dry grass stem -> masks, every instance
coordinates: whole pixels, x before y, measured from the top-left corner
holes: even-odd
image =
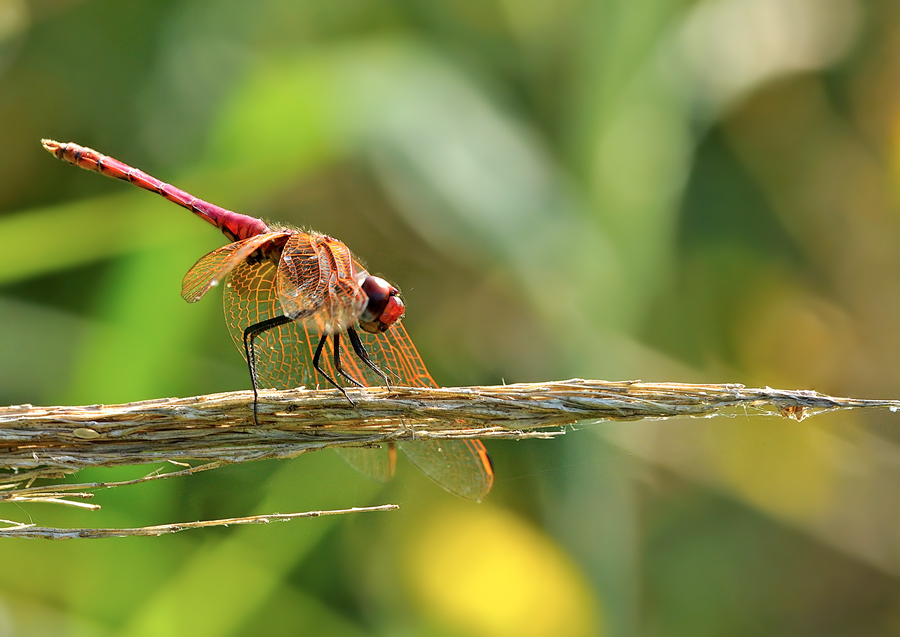
[[[711,416],[739,406],[801,420],[812,413],[837,409],[877,407],[900,410],[900,401],[839,398],[808,391],[794,391],[727,385],[591,381],[575,379],[555,382],[459,388],[373,388],[347,390],[355,404],[351,404],[336,391],[286,390],[261,392],[258,427],[252,420],[252,393],[234,392],[184,398],[170,398],[115,405],[37,407],[26,405],[0,407],[0,472],[0,500],[10,498],[15,487],[39,477],[60,477],[86,467],[107,467],[168,461],[185,468],[159,476],[178,475],[256,459],[290,457],[323,447],[378,444],[386,441],[425,438],[509,438],[548,437],[560,432],[538,431],[583,421],[658,419],[680,416]],[[202,460],[202,466],[178,465],[177,460]]]
[[[40,527],[28,524],[21,524],[0,519],[0,523],[6,523],[12,526],[0,529],[0,538],[84,539],[96,539],[114,537],[156,536],[194,529],[211,527],[253,524],[262,524],[279,521],[289,521],[294,519],[353,513],[398,510],[398,505],[389,504],[377,506],[283,514],[273,514],[182,523],[178,523],[132,528],[116,529],[77,528],[71,529],[47,527]]]
[[[879,407],[900,410],[900,401],[839,398],[808,391],[794,391],[727,385],[594,381],[575,379],[557,382],[457,388],[372,388],[347,390],[355,404],[351,404],[336,391],[273,390],[260,393],[258,426],[252,419],[252,394],[246,391],[175,399],[161,399],[117,405],[38,407],[23,405],[0,408],[0,502],[50,502],[85,508],[98,508],[79,500],[89,499],[96,490],[205,471],[229,464],[269,458],[285,458],[331,446],[371,446],[386,442],[430,438],[548,438],[562,433],[561,426],[573,423],[649,419],[734,413],[735,408],[762,413],[777,413],[797,421],[814,413],[838,409]],[[84,468],[144,464],[168,461],[176,469],[156,471],[142,478],[121,482],[34,484],[38,478],[60,478]],[[86,529],[69,531],[18,525],[3,530],[0,536],[35,537],[103,537],[118,533],[155,535],[188,528],[227,523],[219,521],[121,530]],[[184,460],[202,461],[198,466],[185,465]]]

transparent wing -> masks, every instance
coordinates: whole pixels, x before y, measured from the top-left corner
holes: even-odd
[[[399,447],[414,465],[448,491],[465,498],[480,501],[487,495],[493,485],[493,472],[491,462],[483,443],[477,440],[456,440],[450,439],[434,440],[425,439],[407,442],[399,442]],[[392,384],[414,387],[439,387],[428,372],[420,356],[402,324],[395,324],[386,332],[374,335],[366,333],[360,335],[373,362],[386,372]],[[353,362],[359,367],[365,367],[353,356]],[[371,380],[373,374],[367,374],[367,380]],[[378,385],[383,382],[377,378]]]
[[[445,439],[441,440],[422,440],[399,443],[400,448],[412,463],[446,490],[464,498],[480,502],[491,490],[494,478],[491,461],[483,444],[479,440],[461,439]]]
[[[297,315],[304,311],[320,309],[326,299],[326,284],[331,274],[328,259],[320,259],[320,250],[316,246],[314,237],[306,233],[295,233],[285,244],[278,266],[276,285],[284,313]]]
[[[255,341],[257,360],[257,370],[260,386],[266,388],[288,389],[302,386],[316,387],[315,373],[312,367],[312,354],[317,343],[317,337],[310,338],[303,323],[292,322],[261,333]],[[223,301],[227,327],[237,348],[244,357],[243,336],[244,330],[249,326],[282,314],[282,310],[275,287],[276,267],[269,260],[251,265],[245,261],[235,267],[225,285]]]
[[[368,300],[357,281],[352,256],[348,248],[337,240],[323,235],[298,232],[291,236],[283,248],[276,277],[276,286],[284,313],[290,315],[308,314],[312,311],[316,312],[316,323],[311,328],[314,333],[340,333],[356,323]]]
[[[277,232],[257,235],[247,239],[225,245],[200,258],[184,276],[182,284],[182,296],[187,302],[192,303],[197,301],[213,287],[223,280],[230,272],[256,251],[270,242],[286,237],[289,233]]]
[[[318,325],[313,320],[306,322],[291,322],[263,333],[256,339],[258,379],[261,387],[286,389],[304,386],[316,388],[321,380],[312,366],[312,359],[319,336]],[[237,265],[225,285],[224,300],[226,323],[236,347],[244,356],[243,333],[246,327],[281,314],[283,310],[279,300],[276,285],[277,270],[269,261],[253,265],[245,263]],[[352,448],[335,448],[336,452],[351,466],[366,476],[383,483],[392,478],[396,464],[396,454],[391,445],[384,449]],[[338,378],[333,367],[333,348],[330,339],[321,364],[333,378]],[[354,376],[366,385],[375,384],[375,379],[371,378],[356,367],[351,354],[347,361],[348,367],[353,369]]]
[[[394,476],[396,465],[396,450],[393,444],[387,444],[383,449],[355,447],[336,447],[335,451],[349,465],[365,476],[382,484],[386,483]]]

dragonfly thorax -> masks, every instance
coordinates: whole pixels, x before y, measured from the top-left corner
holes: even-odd
[[[401,318],[405,310],[405,306],[399,295],[399,290],[383,279],[371,275],[366,277],[361,286],[368,299],[367,305],[359,317],[360,328],[365,332],[374,333],[384,332]]]

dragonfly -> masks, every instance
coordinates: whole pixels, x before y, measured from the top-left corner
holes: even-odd
[[[198,301],[212,288],[224,282],[223,304],[228,332],[247,362],[254,393],[253,418],[258,425],[258,395],[260,387],[283,389],[315,385],[319,376],[336,388],[353,404],[343,383],[359,387],[390,385],[391,376],[402,386],[438,388],[401,322],[405,309],[399,290],[380,277],[371,275],[343,242],[324,234],[273,224],[211,204],[118,160],[77,144],[44,139],[42,147],[63,161],[153,191],[220,229],[230,242],[199,259],[183,278],[181,295],[189,304]],[[478,440],[458,439],[424,440],[396,443],[413,464],[449,492],[480,502],[493,485],[493,467],[484,445]],[[393,442],[384,454],[375,449],[337,448],[348,463],[381,482],[393,475],[396,459]]]

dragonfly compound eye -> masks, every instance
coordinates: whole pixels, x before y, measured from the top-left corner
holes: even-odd
[[[399,295],[399,291],[384,280],[378,277],[368,276],[362,284],[362,288],[368,298],[368,304],[360,316],[359,321],[361,329],[367,332],[374,333],[384,332],[401,318],[405,310],[405,306]]]

